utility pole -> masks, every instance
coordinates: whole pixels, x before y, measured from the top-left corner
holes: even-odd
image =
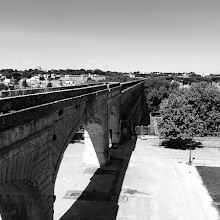
[[[190,143],[189,156],[189,158],[188,165],[192,165],[192,161],[196,158],[193,157],[192,159],[192,152],[191,154],[192,148],[192,143]]]
[[[190,143],[189,156],[189,160],[188,165],[192,165],[191,152],[191,145]]]

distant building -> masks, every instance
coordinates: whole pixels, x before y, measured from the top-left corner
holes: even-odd
[[[215,85],[220,91],[220,82],[213,82],[211,83],[214,87]]]
[[[50,81],[53,83],[53,86],[58,87],[62,86],[66,86],[75,85],[75,82],[69,79],[65,79],[63,80],[54,80]]]
[[[106,76],[104,75],[90,75],[91,79],[95,81],[99,81],[102,80],[102,81],[106,80]]]
[[[47,80],[48,80],[49,76],[49,74],[43,74],[44,79]]]
[[[130,79],[131,78],[135,78],[135,74],[131,72],[129,74]]]
[[[93,74],[85,75],[70,75],[64,74],[66,75],[60,75],[60,80],[62,80],[64,84],[68,84],[69,82],[69,85],[71,80],[74,84],[78,85],[76,84],[79,84],[85,83],[89,80],[87,79],[91,79],[95,81],[105,80],[106,78],[106,76],[104,75],[91,75]]]
[[[5,78],[3,82],[4,82],[5,85],[9,85],[11,83],[11,79],[9,79]]]

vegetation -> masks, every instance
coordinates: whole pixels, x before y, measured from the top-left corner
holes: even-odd
[[[144,93],[145,99],[144,112],[144,116],[141,124],[148,125],[150,121],[150,113],[154,112],[158,112],[159,110],[160,105],[163,99],[167,98],[171,92],[172,92],[180,86],[176,83],[170,83],[172,82],[169,77],[160,77],[156,76],[158,77],[153,77],[147,78],[146,82],[145,83],[145,88]]]
[[[170,93],[177,89],[178,88],[178,84],[176,83],[171,83],[171,81],[163,78],[155,78],[151,79],[148,79],[145,84],[145,95],[147,108],[148,112],[154,112],[159,111],[159,107],[161,102],[163,99],[168,97]]]
[[[159,123],[159,129],[162,137],[173,139],[184,139],[191,138],[197,136],[220,136],[220,91],[214,86],[210,85],[206,83],[197,83],[199,84],[194,84],[188,89],[180,89],[170,94],[168,98],[163,101],[160,107],[160,111],[162,118]]]
[[[213,201],[213,204],[217,204],[215,205],[220,215],[220,206],[218,205],[220,201],[220,186],[219,188],[220,182],[220,171],[219,167],[200,166],[199,166],[196,166],[196,170],[197,169],[200,176],[201,176],[202,180],[208,191]]]
[[[114,80],[127,81],[129,78],[129,73],[125,72],[109,71],[103,71],[99,69],[90,70],[80,69],[56,69],[58,70],[52,69],[47,71],[42,69],[41,67],[37,67],[39,68],[25,70],[23,71],[15,69],[2,69],[0,70],[0,74],[2,74],[6,76],[6,78],[13,78],[19,80],[22,78],[30,78],[35,75],[42,74],[40,75],[46,74],[50,74],[61,75],[65,74],[70,75],[105,75],[108,81],[116,81]],[[153,79],[160,79],[168,81],[174,80],[178,82],[183,82],[183,84],[191,84],[194,82],[199,82],[203,81],[212,82],[217,82],[220,80],[220,76],[211,74],[204,77],[193,72],[186,73],[184,72],[158,72],[142,73],[138,71],[134,71],[136,72],[131,72],[135,77],[139,77]]]

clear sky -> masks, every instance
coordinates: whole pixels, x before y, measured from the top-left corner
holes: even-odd
[[[0,69],[7,68],[25,69],[41,67],[45,69],[69,68],[76,69],[93,69],[98,68],[103,70],[122,71],[139,71],[143,72],[154,71],[194,71],[198,73],[220,73],[220,0],[0,0]]]

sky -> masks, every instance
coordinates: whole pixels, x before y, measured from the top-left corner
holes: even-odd
[[[99,69],[103,70],[129,72],[137,71],[144,72],[158,71],[167,72],[187,72],[192,71],[202,74],[220,74],[220,0],[214,0],[0,0],[0,69],[11,68],[20,70],[40,67],[45,70],[54,69]]]

